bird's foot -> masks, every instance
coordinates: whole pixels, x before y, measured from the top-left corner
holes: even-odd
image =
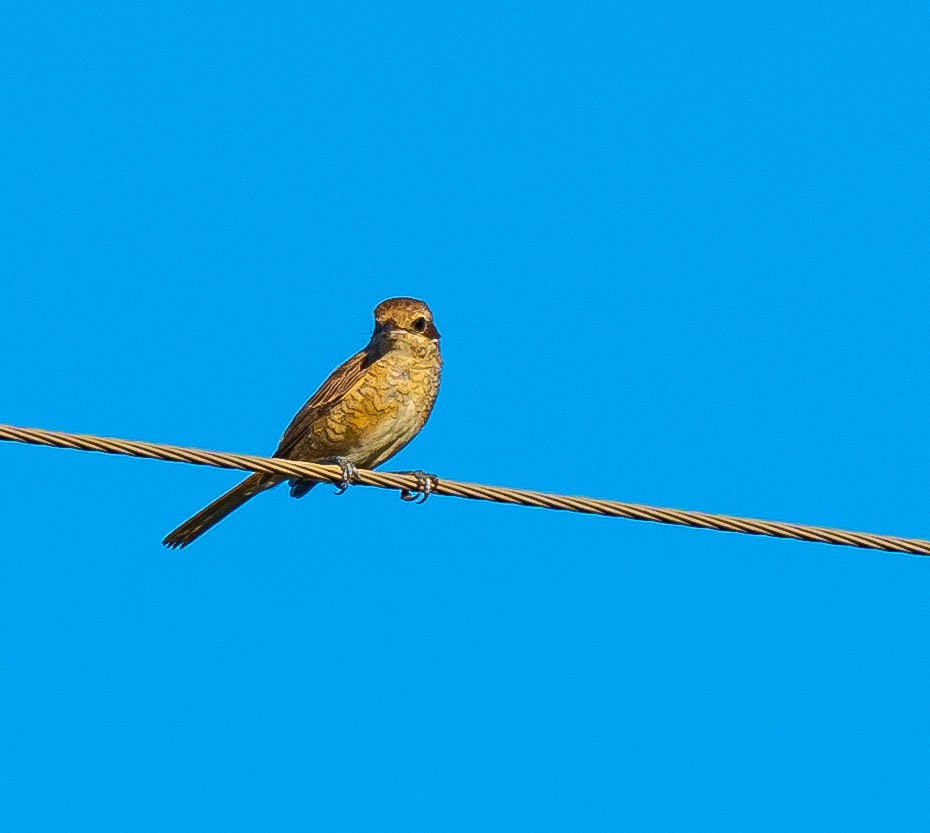
[[[348,488],[358,482],[358,472],[356,466],[346,458],[341,456],[337,456],[318,461],[324,464],[333,464],[337,465],[341,468],[342,474],[341,479],[334,484],[337,488],[335,494],[340,495],[346,492]]]
[[[406,488],[402,488],[400,492],[400,496],[402,500],[410,502],[415,502],[419,504],[424,503],[438,486],[439,482],[439,478],[434,474],[427,473],[421,470],[416,470],[402,473],[411,475],[415,477],[417,481],[417,486],[415,490]]]

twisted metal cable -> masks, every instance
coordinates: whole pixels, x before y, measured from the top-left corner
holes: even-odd
[[[755,535],[759,535],[917,555],[930,555],[930,541],[863,532],[856,532],[813,526],[643,505],[588,497],[572,496],[440,479],[431,490],[434,494],[647,521]],[[283,475],[287,477],[306,477],[338,483],[343,475],[339,466],[296,461],[89,435],[62,432],[0,424],[0,440],[185,463]],[[359,469],[357,481],[362,485],[416,492],[421,484],[415,475]]]

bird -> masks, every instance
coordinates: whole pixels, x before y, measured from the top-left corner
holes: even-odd
[[[374,330],[367,345],[336,368],[296,414],[285,431],[273,456],[283,459],[340,465],[342,473],[338,494],[344,492],[356,477],[356,468],[374,468],[394,456],[418,434],[430,416],[438,394],[442,369],[440,338],[430,308],[424,301],[409,297],[393,297],[380,302],[374,310]],[[168,548],[184,548],[250,499],[288,479],[282,475],[256,472],[182,523],[161,541]],[[321,481],[310,478],[290,478],[290,495],[300,498]],[[415,471],[422,500],[429,495],[435,476]],[[401,496],[411,500],[410,493]]]

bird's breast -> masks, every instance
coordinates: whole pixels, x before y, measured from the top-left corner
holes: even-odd
[[[327,445],[341,448],[340,453],[362,467],[373,467],[385,461],[413,439],[425,423],[431,411],[438,392],[441,364],[438,356],[422,358],[398,352],[389,354],[375,362],[367,369],[359,385],[334,408],[326,420]]]

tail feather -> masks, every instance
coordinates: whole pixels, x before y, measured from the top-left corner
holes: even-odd
[[[255,473],[199,511],[166,536],[162,543],[172,549],[185,547],[240,506],[258,494],[280,483],[283,478],[261,473]]]

